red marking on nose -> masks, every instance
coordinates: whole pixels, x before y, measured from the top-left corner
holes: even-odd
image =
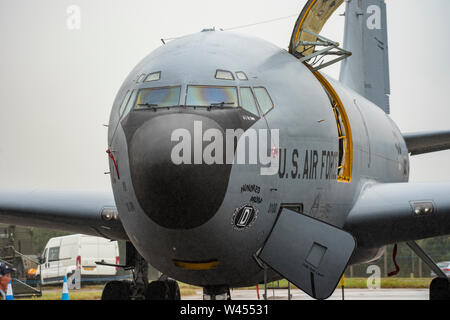
[[[272,155],[274,158],[278,157],[278,152],[279,154],[278,148],[274,148],[276,147],[272,148]]]
[[[111,158],[115,167],[118,179],[119,181],[120,179],[120,177],[117,164],[115,158],[113,154],[110,150],[111,149],[107,149],[106,152],[109,156],[109,158]]]

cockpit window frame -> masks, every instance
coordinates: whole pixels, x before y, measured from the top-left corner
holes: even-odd
[[[195,107],[195,105],[187,105],[188,93],[189,87],[202,87],[221,88],[235,88],[237,97],[237,103],[238,105],[232,108],[242,108],[240,98],[240,91],[238,86],[226,85],[212,85],[192,84],[188,84],[186,85],[185,98],[184,105],[187,107]]]
[[[181,104],[182,90],[183,86],[181,85],[170,85],[172,86],[153,87],[139,88],[136,96],[134,104],[131,110],[133,111],[137,111],[145,109],[146,108],[136,108],[139,95],[142,90],[154,90],[163,89],[180,88],[180,92],[178,101],[178,105],[168,106],[155,107],[155,108],[160,109],[177,106],[182,106]]]

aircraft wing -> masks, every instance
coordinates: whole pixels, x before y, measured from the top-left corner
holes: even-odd
[[[422,239],[450,234],[450,183],[390,183],[388,184],[374,184],[365,188],[349,214],[344,229],[356,237],[358,245],[367,248],[374,248],[395,243]]]
[[[115,240],[128,240],[128,236],[125,232],[118,216],[113,195],[109,192],[70,191],[64,190],[30,190],[26,191],[22,190],[0,190],[0,223],[51,229],[104,237]]]
[[[445,150],[450,149],[450,131],[437,131],[433,132],[429,132],[407,133],[403,134],[403,138],[404,138],[408,148],[408,150],[412,155],[416,155],[433,152]]]

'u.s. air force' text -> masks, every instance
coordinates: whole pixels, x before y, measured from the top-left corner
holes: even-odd
[[[290,150],[284,149],[280,149],[279,152],[279,171],[278,169],[279,178],[303,179],[308,180],[336,180],[337,176],[339,159],[339,152],[322,150],[323,151],[313,150],[300,151],[297,149]]]

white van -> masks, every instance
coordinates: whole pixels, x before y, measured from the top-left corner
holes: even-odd
[[[116,267],[98,265],[94,262],[102,262],[110,264],[119,264],[119,251],[118,242],[99,237],[77,234],[67,236],[51,238],[48,242],[41,257],[39,269],[40,278],[43,285],[63,282],[64,276],[69,276],[74,273],[77,268],[81,270],[81,281],[108,281],[108,278],[116,277],[117,271]]]

